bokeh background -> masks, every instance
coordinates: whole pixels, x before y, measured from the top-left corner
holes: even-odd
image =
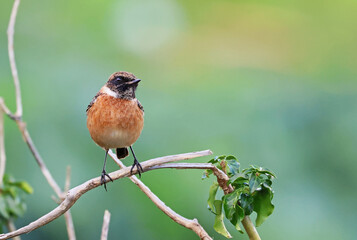
[[[356,20],[357,2],[352,0],[298,1],[269,0],[265,1],[202,0],[102,1],[47,1],[33,0],[21,2],[16,25],[15,50],[23,99],[24,117],[34,141],[58,183],[64,183],[66,165],[72,166],[72,187],[99,175],[102,167],[104,152],[93,143],[87,130],[85,108],[113,71],[124,70],[132,72],[142,79],[137,94],[145,109],[145,128],[134,149],[141,161],[155,157],[198,150],[211,149],[216,155],[231,154],[237,156],[244,167],[254,164],[270,168],[279,176],[275,183],[274,213],[258,230],[263,239],[355,239],[357,216],[356,206],[357,138],[357,37]],[[175,223],[155,207],[151,201],[127,178],[108,185],[109,191],[98,188],[84,195],[71,209],[78,239],[99,239],[104,210],[108,209],[112,215],[108,239],[197,239],[195,234]],[[206,208],[208,189],[213,179],[201,181],[201,170],[160,170],[145,173],[142,179],[166,204],[187,218],[196,218],[215,239],[225,239],[213,230],[214,217]],[[35,193],[27,197],[28,210],[24,217],[15,222],[20,227],[45,214],[57,205],[49,198],[53,193],[41,173],[14,123],[6,118],[7,173],[27,181],[34,187]],[[0,6],[0,94],[11,109],[15,108],[14,90],[7,54],[6,30],[13,0],[2,0]],[[25,239],[67,239],[63,217],[21,238]],[[226,224],[235,239],[248,239]],[[106,168],[112,172],[118,168],[110,159]],[[192,160],[205,163],[210,157]],[[133,161],[129,156],[124,162],[128,165]]]

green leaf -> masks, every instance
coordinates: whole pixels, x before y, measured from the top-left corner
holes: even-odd
[[[244,217],[244,212],[243,208],[239,206],[238,201],[240,193],[237,189],[235,191],[231,193],[224,196],[223,199],[223,206],[225,213],[226,218],[231,222],[236,229],[242,233],[243,233],[239,225],[239,224],[242,220]]]
[[[17,192],[15,187],[9,187],[6,189],[8,193],[13,197],[11,198],[16,198],[17,196]]]
[[[261,190],[259,189],[261,185],[261,184],[263,181],[263,179],[258,176],[254,173],[251,173],[249,184],[250,189],[250,193],[252,193],[256,191],[257,190]]]
[[[243,232],[239,225],[240,223],[243,219],[245,215],[244,210],[242,207],[237,204],[236,207],[236,212],[235,212],[231,221],[231,222],[239,232],[243,234]]]
[[[5,200],[1,195],[0,198],[0,211],[1,217],[6,218],[4,219],[9,219],[10,217],[6,209],[6,205]]]
[[[253,197],[249,194],[241,194],[240,198],[240,202],[241,206],[244,210],[245,215],[250,215],[253,211],[253,201],[254,201]]]
[[[225,213],[225,215],[228,220],[232,220],[233,216],[236,211],[236,208],[235,210],[239,197],[239,193],[238,191],[234,191],[234,192],[224,195],[223,200],[223,206]]]
[[[32,194],[33,192],[33,188],[25,181],[21,181],[19,182],[15,182],[14,185],[18,187],[24,191],[25,192],[29,194]]]
[[[208,161],[208,162],[213,164],[217,163],[226,158],[226,156],[224,155],[220,155],[222,156],[217,156],[214,158]]]
[[[214,227],[215,231],[219,233],[227,238],[233,238],[227,230],[224,224],[223,220],[222,205],[222,201],[220,200],[215,200],[214,203],[215,208],[216,212],[215,222],[214,223]]]
[[[214,182],[211,186],[209,190],[209,197],[207,202],[208,204],[208,209],[215,214],[216,214],[214,206],[214,203],[217,191],[219,186],[217,182]]]
[[[267,179],[263,182],[262,186],[271,190],[272,192],[272,189],[271,184],[272,186],[272,181],[268,179]]]
[[[230,183],[234,183],[237,179],[239,179],[238,181],[244,180],[248,180],[247,176],[245,175],[247,174],[242,173],[238,173],[236,174],[230,178]]]
[[[4,174],[4,178],[3,179],[5,184],[8,184],[14,181],[13,177],[8,174]]]
[[[270,170],[266,168],[260,167],[259,166],[258,171],[260,174],[264,174],[268,176],[272,176],[272,177],[276,178],[276,175]]]
[[[229,169],[229,171],[231,174],[233,176],[239,173],[240,164],[239,163],[235,157],[233,156],[227,156],[226,159],[227,164]]]
[[[257,227],[261,225],[266,219],[269,215],[271,215],[274,209],[274,205],[271,202],[271,201],[273,197],[273,193],[270,189],[266,188],[262,188],[262,190],[261,191],[257,191],[255,195],[253,196],[254,200],[253,204],[254,206],[254,211],[257,213],[256,224]]]
[[[276,178],[276,175],[270,170],[266,168],[256,166],[252,165],[249,167],[251,168],[245,169],[246,173],[253,173],[251,172],[263,174],[267,176]]]
[[[209,178],[209,175],[213,174],[213,171],[210,169],[206,169],[203,174],[202,176],[202,180],[206,178]]]
[[[210,163],[214,164],[218,162],[218,158],[216,156],[215,158],[208,161],[208,163]]]
[[[236,157],[232,155],[229,155],[225,157],[225,160],[233,160],[237,161],[237,158]]]
[[[7,210],[11,213],[9,214],[16,216],[14,217],[22,216],[25,212],[25,204],[20,202],[22,201],[18,198],[14,199],[9,196],[6,196],[5,199],[8,208]]]

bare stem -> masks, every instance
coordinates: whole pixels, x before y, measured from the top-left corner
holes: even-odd
[[[200,224],[199,224],[197,219],[188,219],[180,215],[174,211],[169,207],[150,190],[144,183],[135,176],[129,176],[130,180],[138,186],[161,211],[162,211],[174,221],[183,226],[193,231],[203,240],[210,240],[212,239]],[[109,154],[113,159],[122,169],[127,168],[110,150]],[[156,166],[158,168],[163,165],[156,165],[148,169],[144,168],[144,171],[155,169]],[[213,153],[207,149],[206,156]]]
[[[0,98],[0,109],[8,116],[13,120],[16,120],[16,118],[7,107],[4,102],[3,98],[1,96]]]
[[[249,217],[250,216],[245,216],[243,220],[242,221],[243,226],[245,229],[248,235],[250,240],[261,240],[261,239],[254,225]]]
[[[80,185],[69,190],[65,198],[60,205],[48,213],[38,219],[23,227],[15,231],[3,234],[0,234],[0,240],[7,239],[27,233],[28,233],[40,227],[45,225],[61,216],[62,215],[71,208],[80,197],[87,192],[101,185],[101,180],[100,176],[95,178],[91,179]],[[145,171],[154,166],[159,165],[170,162],[194,158],[211,154],[211,151],[207,150],[205,151],[188,153],[168,156],[152,159],[141,163],[142,167]],[[131,176],[130,167],[126,167],[109,174],[112,179],[115,180],[125,177]],[[198,229],[200,226],[195,218],[187,228],[193,229],[191,228]],[[133,174],[137,174],[137,169],[133,169]],[[208,240],[212,238],[205,237],[200,239]]]
[[[4,110],[0,109],[0,187],[2,187],[3,179],[5,171],[6,159],[5,149],[4,136],[4,116],[3,111]]]
[[[66,177],[64,191],[66,192],[68,191],[70,187],[71,173],[71,167],[69,166],[67,166],[66,173]]]
[[[104,213],[103,222],[101,236],[101,240],[107,240],[109,227],[111,213],[107,210],[106,209]]]
[[[22,109],[22,104],[20,86],[16,64],[15,60],[14,45],[14,40],[15,26],[16,18],[20,1],[21,0],[15,0],[13,6],[11,14],[7,32],[8,38],[8,51],[11,70],[14,82],[15,87],[16,99],[16,108],[17,106],[16,113],[14,114],[17,118],[21,118],[23,110]]]
[[[16,229],[16,228],[12,220],[10,220],[6,222],[6,226],[9,232],[10,231],[15,231]],[[17,236],[12,239],[14,240],[21,240],[20,236]]]
[[[75,230],[72,217],[71,215],[71,211],[69,209],[68,211],[64,213],[64,214],[66,225],[67,232],[69,240],[76,240]],[[71,169],[71,167],[67,165],[66,176],[64,191],[67,192],[68,192],[70,187]],[[64,193],[63,195],[62,200],[65,196]]]
[[[16,121],[16,122],[22,135],[24,140],[28,146],[34,157],[43,174],[47,181],[54,191],[59,198],[61,199],[63,194],[59,186],[48,169],[41,156],[33,142],[26,127],[26,124],[20,120]]]
[[[211,169],[216,177],[218,182],[220,186],[223,190],[225,194],[227,194],[233,191],[233,187],[231,185],[227,184],[229,180],[229,178],[223,171],[219,169],[214,165],[210,163],[167,163],[169,164],[164,164],[150,168],[150,170],[157,169],[167,168],[184,169]]]
[[[76,238],[74,226],[72,217],[71,212],[69,209],[68,211],[64,213],[65,220],[66,224],[67,233],[68,237],[69,240],[76,240]]]

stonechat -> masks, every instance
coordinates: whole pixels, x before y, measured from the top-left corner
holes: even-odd
[[[144,111],[143,107],[135,95],[136,88],[141,80],[136,78],[132,73],[122,71],[113,73],[105,85],[100,90],[92,100],[87,108],[87,126],[94,142],[105,150],[105,156],[103,169],[101,175],[101,181],[106,191],[106,175],[112,181],[111,177],[105,172],[106,161],[109,149],[116,149],[116,154],[119,160],[128,156],[128,149],[129,147],[134,158],[134,162],[131,168],[131,173],[136,165],[140,177],[143,170],[135,155],[132,146],[136,141],[140,135],[143,128],[144,120]]]

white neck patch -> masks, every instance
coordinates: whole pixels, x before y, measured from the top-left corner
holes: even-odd
[[[119,97],[117,93],[113,91],[106,86],[105,85],[102,89],[102,92],[110,96],[117,98]]]

